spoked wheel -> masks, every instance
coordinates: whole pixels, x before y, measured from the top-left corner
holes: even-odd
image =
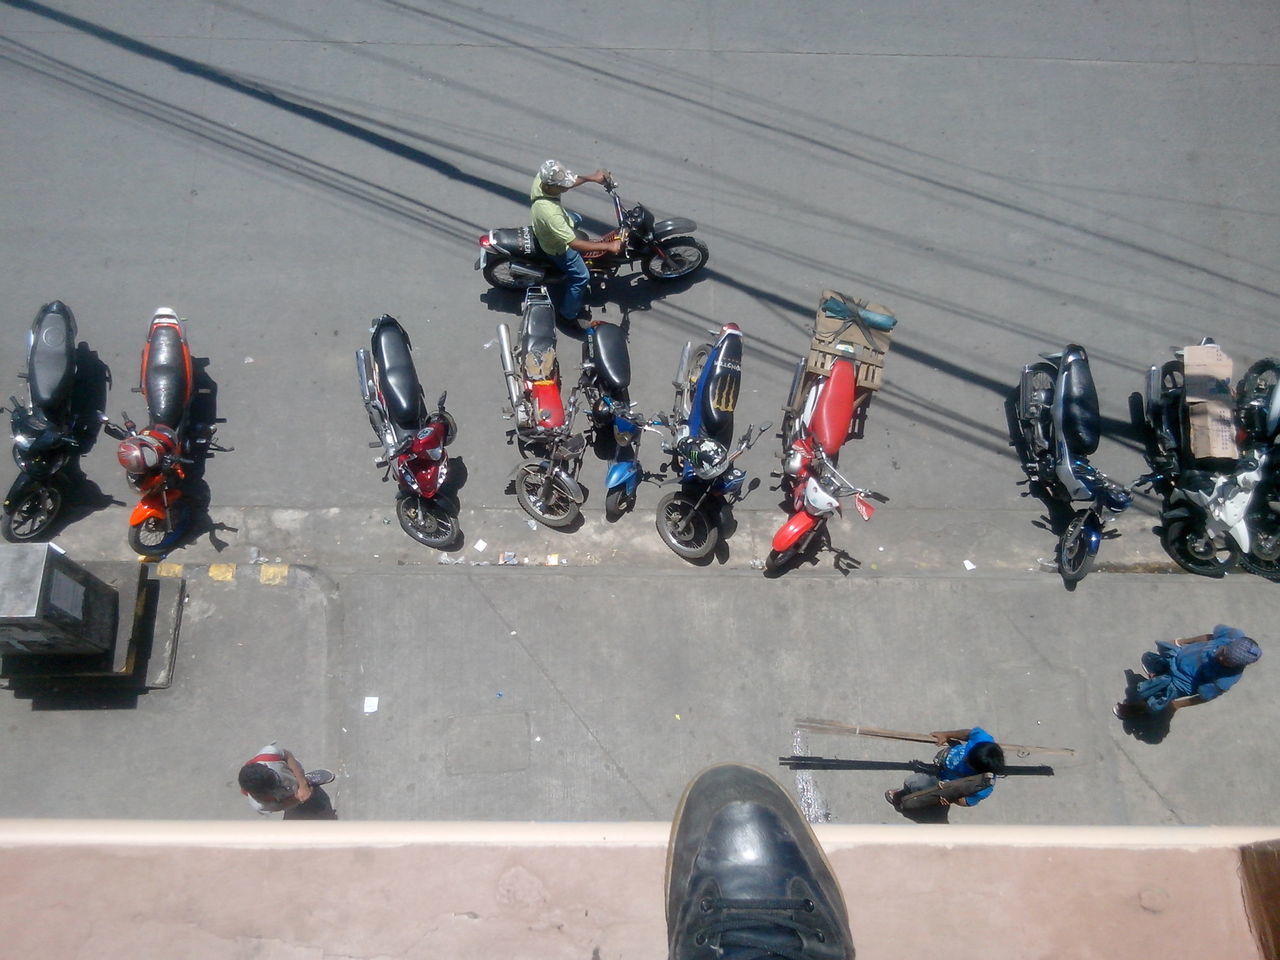
[[[554,472],[551,467],[542,462],[533,461],[522,465],[515,479],[517,499],[523,509],[532,517],[550,527],[559,529],[570,526],[580,514],[580,508],[568,486]]]
[[[695,499],[681,492],[673,492],[664,497],[658,504],[656,522],[658,531],[664,542],[678,555],[686,559],[695,560],[704,558],[714,550],[718,539],[718,529],[704,511],[698,508]]]
[[[635,493],[628,494],[625,487],[617,487],[608,491],[605,501],[605,507],[606,519],[610,522],[614,522],[634,508],[636,501]]]
[[[1092,567],[1095,555],[1089,550],[1090,534],[1087,511],[1080,511],[1071,520],[1059,541],[1058,552],[1058,563],[1060,575],[1066,583],[1076,583],[1083,579]]]
[[[1251,518],[1252,530],[1250,551],[1241,555],[1239,561],[1242,567],[1249,572],[1275,582],[1280,582],[1280,525],[1273,520],[1256,521]],[[1267,503],[1268,513],[1272,504]]]
[[[417,541],[435,549],[448,550],[462,539],[461,530],[455,517],[451,515],[444,505],[434,500],[416,496],[405,496],[398,500],[396,506],[398,520],[403,530]]]
[[[1217,541],[1209,534],[1203,522],[1197,518],[1184,518],[1167,522],[1161,536],[1162,546],[1175,562],[1190,573],[1213,578],[1220,578],[1240,560],[1239,550],[1229,540]]]
[[[641,269],[646,276],[655,280],[672,280],[688,276],[703,267],[709,259],[709,252],[705,244],[694,238],[686,236],[678,236],[659,241],[658,245],[666,256],[664,257],[656,252],[649,253],[641,261]]]
[[[37,539],[49,529],[60,512],[62,504],[62,493],[54,487],[46,486],[29,490],[18,499],[12,512],[5,511],[0,519],[0,529],[5,539],[11,542],[24,542]]]
[[[514,274],[511,268],[511,261],[504,259],[488,261],[482,269],[482,273],[488,283],[496,288],[514,290],[522,290],[539,285],[537,280],[530,279]]]
[[[180,539],[184,532],[190,517],[190,507],[184,500],[179,500],[169,505],[169,522],[167,526],[163,517],[149,517],[140,524],[129,528],[128,541],[131,548],[137,553],[143,556],[150,556],[164,553],[171,549]]]
[[[770,572],[779,572],[790,566],[798,557],[800,552],[798,547],[792,547],[782,551],[771,550],[765,560],[765,571]]]

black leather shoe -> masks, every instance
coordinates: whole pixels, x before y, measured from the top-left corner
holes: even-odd
[[[688,785],[675,814],[666,869],[667,918],[670,960],[722,960],[775,957],[797,960],[851,960],[855,956],[843,895],[807,821],[790,797],[764,772],[744,765],[728,764],[706,768]]]

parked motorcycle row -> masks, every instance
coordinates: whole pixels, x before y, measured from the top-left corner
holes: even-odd
[[[1085,349],[1073,343],[1023,368],[1016,404],[1016,417],[1021,433],[1018,444],[1024,473],[1043,493],[1074,511],[1061,534],[1057,550],[1059,572],[1067,583],[1079,581],[1091,570],[1108,522],[1132,504],[1132,490],[1148,488],[1161,497],[1159,528],[1162,546],[1175,562],[1190,573],[1219,578],[1236,565],[1272,581],[1280,581],[1280,480],[1277,476],[1277,437],[1280,419],[1280,359],[1266,358],[1252,365],[1232,391],[1230,358],[1208,337],[1199,344],[1175,350],[1173,359],[1149,367],[1144,390],[1130,395],[1130,415],[1142,435],[1149,473],[1124,486],[1095,468],[1088,459],[1097,449],[1101,433],[1098,400]]]
[[[28,336],[26,375],[30,398],[26,404],[10,397],[14,457],[20,471],[2,504],[4,538],[17,542],[35,540],[46,534],[62,512],[70,475],[78,470],[78,456],[91,443],[99,428],[119,442],[116,455],[139,499],[129,518],[128,543],[144,557],[165,553],[187,532],[193,514],[184,490],[189,468],[199,463],[211,450],[227,450],[213,444],[214,426],[192,422],[191,409],[196,387],[184,323],[168,306],[159,308],[150,322],[142,354],[139,387],[147,408],[147,425],[141,429],[124,413],[123,424],[115,424],[99,409],[89,417],[77,411],[75,402],[77,326],[70,307],[56,300],[40,308]]]
[[[666,488],[654,507],[656,532],[672,552],[693,562],[710,556],[731,527],[731,507],[756,486],[737,462],[773,424],[750,425],[735,439],[734,417],[742,384],[743,330],[726,322],[703,344],[685,343],[675,368],[671,408],[646,414],[631,397],[631,366],[625,330],[600,322],[585,330],[577,376],[566,383],[558,350],[556,311],[545,285],[560,279],[528,227],[489,230],[481,239],[477,267],[495,287],[525,291],[518,329],[497,325],[511,441],[520,457],[510,476],[516,501],[536,522],[561,530],[578,524],[587,494],[581,479],[586,449],[613,438],[603,479],[605,516],[611,523],[636,507],[642,482]],[[1231,360],[1208,338],[1149,368],[1144,390],[1130,397],[1131,417],[1143,437],[1149,472],[1126,486],[1091,464],[1102,434],[1099,403],[1085,348],[1073,343],[1024,367],[1012,412],[1025,476],[1059,512],[1057,562],[1063,580],[1076,583],[1088,574],[1113,520],[1131,505],[1135,488],[1159,494],[1161,544],[1177,564],[1194,574],[1219,578],[1235,566],[1280,582],[1280,358],[1253,363],[1232,392]],[[77,401],[77,325],[69,306],[57,300],[40,307],[27,338],[27,402],[10,397],[14,457],[19,469],[0,514],[5,539],[26,542],[46,535],[62,513],[70,481],[99,428],[118,442],[117,457],[139,499],[129,518],[128,544],[142,556],[163,555],[189,531],[193,513],[188,483],[214,445],[214,426],[191,415],[197,389],[184,321],[169,307],[158,307],[148,326],[137,388],[146,403],[145,427],[123,415],[120,425]],[[829,542],[826,526],[848,497],[865,521],[887,497],[849,481],[838,460],[879,384],[895,318],[881,307],[824,290],[807,351],[798,361],[782,411],[779,482],[786,518],[772,538],[765,570],[779,572]],[[410,336],[397,319],[385,314],[371,322],[369,347],[356,350],[356,374],[384,481],[395,480],[397,518],[408,536],[438,550],[455,550],[463,541],[447,449],[458,433],[443,391],[432,407],[417,373]],[[691,236],[697,225],[684,217],[657,221],[643,204],[626,208],[611,177],[605,178],[617,226],[602,239],[622,239],[621,252],[585,254],[590,273],[599,282],[631,264],[657,282],[687,277],[707,263],[707,247]],[[656,470],[644,467],[641,451],[645,434],[654,434]]]

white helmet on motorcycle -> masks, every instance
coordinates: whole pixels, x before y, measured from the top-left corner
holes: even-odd
[[[539,180],[543,185],[556,187],[567,188],[573,187],[576,183],[578,178],[566,165],[557,160],[550,159],[543,162],[538,171]]]

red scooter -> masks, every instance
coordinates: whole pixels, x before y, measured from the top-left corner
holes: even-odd
[[[371,446],[382,448],[382,456],[375,459],[375,466],[385,469],[384,481],[394,475],[398,486],[396,504],[397,516],[403,531],[422,544],[441,550],[455,549],[464,538],[457,518],[458,504],[442,490],[450,468],[446,447],[456,438],[457,424],[445,408],[446,393],[440,395],[434,412],[429,412],[413,360],[411,341],[398,320],[385,314],[371,325],[370,349],[356,351],[357,378],[371,426],[378,438]]]
[[[210,448],[214,427],[192,428],[189,422],[192,398],[195,390],[191,355],[182,321],[170,307],[159,307],[152,318],[142,353],[139,391],[147,403],[148,425],[141,430],[125,413],[123,427],[104,420],[104,432],[120,441],[117,454],[130,483],[141,496],[130,517],[128,538],[131,548],[143,556],[163,554],[174,546],[189,526],[192,510],[181,488],[194,457]]]
[[[774,536],[765,567],[769,571],[779,571],[804,554],[823,531],[828,517],[841,512],[840,498],[852,495],[858,514],[868,521],[876,509],[870,501],[887,502],[886,496],[851,484],[836,468],[839,451],[849,435],[854,416],[858,384],[856,366],[851,359],[834,359],[825,375],[812,372],[804,360],[798,362],[789,400],[783,414],[782,488],[790,503],[791,515]]]

